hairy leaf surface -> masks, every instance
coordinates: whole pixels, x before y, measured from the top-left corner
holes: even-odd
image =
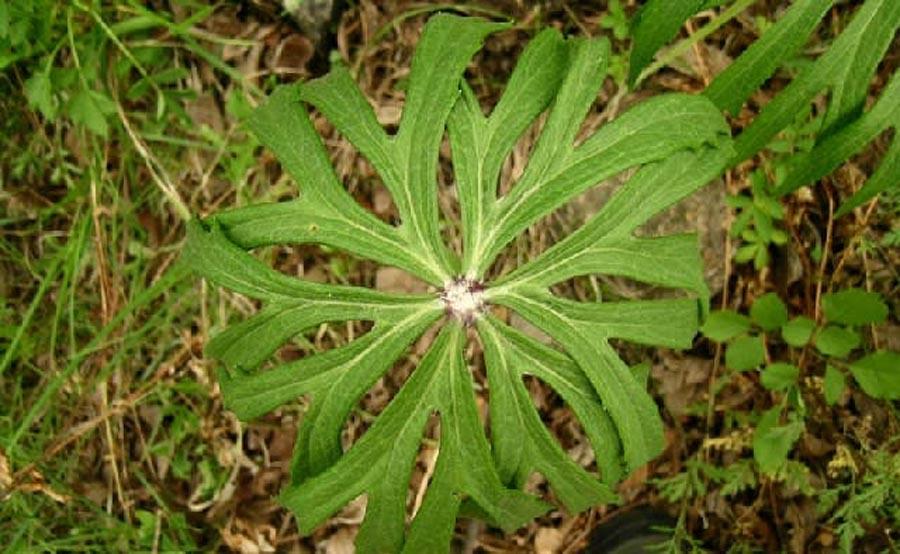
[[[301,396],[306,398],[290,479],[280,498],[297,516],[301,531],[308,534],[354,498],[365,494],[367,512],[356,541],[360,552],[447,552],[459,511],[477,515],[506,530],[513,530],[551,507],[521,490],[533,471],[542,474],[563,506],[574,512],[617,499],[611,488],[624,474],[658,455],[663,447],[662,423],[645,385],[618,356],[610,340],[683,348],[690,345],[708,297],[693,236],[644,237],[637,232],[650,218],[717,176],[733,156],[727,127],[716,107],[704,97],[673,93],[639,104],[578,143],[575,138],[604,80],[609,47],[606,39],[565,39],[552,29],[538,34],[523,53],[498,104],[487,114],[461,74],[486,35],[506,26],[481,20],[436,14],[427,24],[412,62],[400,130],[389,135],[345,68],[339,65],[323,78],[278,89],[254,115],[252,127],[299,185],[298,199],[227,210],[190,225],[186,257],[202,277],[262,302],[258,313],[221,331],[207,346],[207,353],[223,362],[218,377],[226,406],[243,419],[258,417]],[[357,287],[313,283],[286,276],[262,264],[248,251],[268,244],[320,244],[407,271],[432,285],[425,295],[390,294]],[[506,245],[527,227],[587,189],[631,167],[638,170],[587,224],[530,262],[490,283],[483,276]],[[340,182],[304,106],[311,105],[372,163],[398,207],[400,225],[386,224],[361,207]],[[361,397],[406,354],[410,344],[436,326],[440,329],[404,385],[361,437],[344,449],[341,431]],[[545,426],[522,379],[531,375],[555,390],[578,416],[596,454],[596,475],[571,459]],[[657,286],[688,291],[684,297],[661,300],[578,302],[552,295],[549,286],[571,277],[597,273],[623,276]],[[461,216],[463,252],[452,252],[441,240],[436,186],[438,153],[445,130],[449,136]],[[267,364],[284,342],[325,324],[348,321],[369,321],[372,328],[342,345],[269,368]],[[439,423],[439,444],[434,469],[417,512],[407,515],[408,482],[431,419]],[[497,196],[502,164],[523,133],[549,110],[525,172],[505,196]],[[490,442],[479,414],[465,341],[476,334],[482,347],[490,397]],[[494,306],[507,305],[553,338],[553,345],[544,345],[509,326]]]

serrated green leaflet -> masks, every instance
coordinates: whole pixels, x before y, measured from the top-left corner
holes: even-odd
[[[703,335],[716,342],[724,342],[737,336],[746,333],[750,328],[751,322],[747,316],[728,310],[718,310],[709,314],[706,320],[700,329]]]
[[[743,336],[735,339],[728,344],[725,355],[725,362],[727,367],[737,371],[746,371],[757,367],[765,361],[765,348],[762,337],[758,336]]]
[[[815,328],[815,322],[804,316],[799,316],[782,325],[782,337],[787,344],[796,347],[802,347],[808,342]]]
[[[846,380],[843,373],[831,365],[827,365],[823,383],[823,394],[828,405],[833,405],[839,400],[843,393],[846,386]]]
[[[763,414],[754,433],[753,444],[754,457],[760,468],[764,473],[773,474],[784,465],[793,446],[802,434],[804,427],[803,421],[793,418],[785,425],[778,425],[781,414],[781,407],[775,407]]]
[[[750,311],[750,316],[754,323],[766,331],[773,331],[783,326],[788,320],[788,312],[786,306],[775,293],[767,293],[755,300]]]
[[[663,444],[662,424],[651,396],[608,342],[614,339],[679,348],[690,346],[707,297],[694,237],[637,237],[634,232],[654,215],[715,178],[733,156],[727,127],[715,106],[702,96],[664,95],[634,107],[577,145],[575,136],[604,79],[608,46],[606,40],[564,39],[555,31],[541,32],[524,51],[497,106],[486,116],[461,74],[486,35],[505,26],[484,21],[437,14],[426,25],[411,68],[403,115],[397,134],[388,135],[346,70],[339,66],[323,78],[277,90],[253,117],[252,127],[300,186],[299,199],[226,211],[190,225],[187,261],[209,280],[263,302],[258,313],[220,333],[206,350],[224,363],[218,376],[226,405],[243,418],[254,418],[303,395],[310,401],[299,430],[291,481],[280,498],[297,515],[301,531],[310,532],[359,494],[367,497],[366,516],[356,542],[360,552],[447,552],[458,512],[475,513],[503,529],[513,530],[550,507],[520,490],[534,470],[544,475],[561,503],[573,512],[616,499],[611,488],[624,474],[660,454]],[[356,287],[312,283],[287,277],[257,261],[246,250],[283,243],[325,245],[407,271],[432,285],[432,292],[420,295],[389,294]],[[485,271],[514,236],[582,191],[635,166],[639,170],[588,223],[546,252],[492,283],[483,282]],[[398,226],[383,223],[356,203],[340,183],[302,103],[313,105],[373,164],[393,198],[401,219]],[[437,323],[441,329],[406,383],[361,438],[344,450],[339,439],[343,426],[362,395],[404,355],[409,345]],[[522,381],[529,374],[556,390],[580,419],[596,453],[598,476],[572,461],[544,425]],[[619,275],[662,287],[687,290],[691,297],[629,302],[578,302],[553,296],[548,287],[571,277],[596,273]],[[346,321],[371,321],[370,331],[330,350],[260,371],[284,342],[322,324]],[[453,253],[441,240],[436,181],[438,153],[445,128],[449,135],[460,208],[463,252]],[[436,414],[440,425],[439,450],[427,491],[416,513],[407,521],[407,488],[429,418]],[[524,174],[505,197],[497,196],[501,165],[523,132],[548,108],[549,113]],[[476,404],[473,383],[464,355],[468,326],[480,337],[490,390],[491,442],[487,438]],[[507,305],[550,335],[557,343],[548,347],[516,331],[490,312],[490,305]]]
[[[861,339],[858,333],[852,329],[842,327],[835,325],[829,325],[818,332],[815,341],[816,348],[824,355],[842,357],[847,356],[850,352],[859,346]]]
[[[824,314],[829,322],[850,325],[861,325],[885,322],[890,310],[887,305],[878,293],[870,292],[856,288],[850,288],[844,290],[823,295],[822,302]]]
[[[854,377],[866,393],[875,398],[880,398],[896,400],[900,397],[900,354],[889,351],[878,351],[850,364],[850,370]]]
[[[762,372],[760,380],[763,386],[770,390],[784,390],[796,384],[799,374],[799,369],[792,364],[780,362],[776,362],[767,366]]]

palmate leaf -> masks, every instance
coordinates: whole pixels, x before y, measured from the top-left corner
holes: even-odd
[[[523,53],[498,104],[487,116],[461,74],[486,35],[505,25],[438,14],[427,23],[412,63],[402,121],[396,134],[388,135],[345,69],[339,66],[322,79],[278,89],[253,116],[252,128],[300,185],[298,199],[222,212],[190,225],[186,257],[199,273],[215,283],[261,301],[260,312],[221,332],[206,349],[224,364],[218,375],[225,405],[243,419],[257,417],[302,395],[309,398],[297,438],[291,478],[280,500],[296,514],[301,531],[310,532],[356,496],[366,495],[366,515],[356,542],[360,552],[447,552],[458,512],[474,514],[511,531],[550,507],[521,489],[533,471],[544,475],[561,504],[573,512],[617,499],[611,488],[626,472],[657,456],[663,446],[661,421],[649,394],[608,342],[615,339],[680,348],[690,346],[707,294],[694,237],[637,237],[634,232],[651,217],[717,176],[733,153],[724,120],[707,98],[679,94],[663,96],[636,106],[577,145],[575,136],[603,81],[608,50],[606,40],[564,39],[554,30],[539,33]],[[312,283],[282,275],[258,261],[247,251],[267,244],[321,244],[405,270],[433,285],[433,292],[420,295],[387,294],[363,288]],[[618,173],[640,167],[590,222],[531,262],[493,282],[483,282],[486,270],[515,235],[581,192]],[[387,225],[362,208],[341,185],[302,104],[314,105],[373,164],[396,202],[401,224]],[[441,329],[406,383],[361,438],[344,450],[339,437],[352,409],[418,337],[437,324]],[[541,380],[562,396],[582,423],[596,455],[598,476],[572,461],[544,425],[523,381],[525,374]],[[582,303],[553,296],[548,287],[568,278],[593,273],[619,275],[663,287],[688,290],[691,297],[652,301]],[[260,369],[283,343],[326,322],[368,321],[372,329],[344,345],[268,369]],[[464,251],[458,255],[442,244],[436,197],[438,151],[445,129],[449,134],[460,207]],[[440,424],[438,456],[423,501],[409,521],[406,512],[409,480],[429,418],[436,414]],[[500,168],[523,132],[548,108],[545,124],[523,175],[506,196],[497,197]],[[482,345],[490,392],[490,442],[479,416],[472,379],[464,355],[470,324]],[[552,336],[556,345],[545,346],[515,330],[491,312],[491,304],[508,306]]]
[[[594,100],[604,77],[609,45],[605,39],[591,41],[571,39],[569,43],[569,66],[549,115],[523,175],[507,196],[497,199],[495,194],[479,196],[485,223],[482,227],[463,228],[464,234],[472,235],[470,250],[464,254],[463,273],[480,278],[505,245],[534,222],[590,187],[629,168],[665,158],[679,151],[714,142],[728,130],[721,116],[708,101],[700,97],[681,94],[662,95],[638,105],[599,130],[577,147],[573,143],[581,122]],[[455,114],[449,125],[451,144],[459,128],[457,122],[461,119],[476,121],[473,125],[481,124],[484,117],[471,102],[458,105],[457,110],[465,110],[465,114]],[[477,166],[478,162],[469,158],[478,152],[458,147],[453,153],[455,161],[463,167]],[[475,172],[457,174],[460,184],[461,207],[477,201],[461,199],[470,190],[481,190],[478,186],[464,184]],[[504,158],[513,143],[507,140],[508,149],[502,153]],[[489,189],[496,192],[496,185],[488,181]]]

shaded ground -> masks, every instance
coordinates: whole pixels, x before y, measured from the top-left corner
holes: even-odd
[[[293,189],[269,153],[261,151],[241,126],[247,112],[274,84],[321,74],[329,54],[347,60],[383,125],[399,121],[406,72],[422,23],[433,6],[400,1],[351,3],[316,45],[272,3],[256,0],[197,8],[153,2],[156,8],[184,26],[158,24],[135,32],[120,24],[142,15],[125,6],[105,6],[101,11],[55,9],[52,65],[79,69],[70,79],[97,80],[109,94],[106,136],[47,113],[26,100],[31,58],[6,68],[2,85],[3,133],[0,246],[0,348],[7,353],[0,367],[0,535],[5,543],[39,550],[106,549],[348,552],[364,511],[360,499],[310,537],[299,537],[293,518],[272,500],[285,478],[303,400],[244,425],[222,408],[211,362],[201,352],[209,335],[255,311],[253,302],[173,270],[184,236],[177,204],[200,216],[226,206],[292,197]],[[835,507],[822,510],[823,491],[838,491],[838,505],[850,506],[865,475],[899,475],[896,407],[853,390],[831,408],[821,398],[823,362],[811,353],[801,366],[808,424],[793,456],[795,472],[774,480],[753,473],[748,417],[776,401],[754,374],[727,372],[716,346],[700,338],[689,353],[625,348],[626,360],[652,362],[652,384],[668,426],[668,448],[660,458],[622,483],[623,507],[599,507],[578,516],[555,511],[510,536],[461,519],[455,543],[463,551],[578,552],[595,524],[635,505],[650,504],[668,512],[709,550],[828,551],[837,543]],[[822,184],[785,199],[788,245],[772,250],[772,264],[762,270],[732,261],[738,243],[726,233],[733,218],[722,197],[746,190],[760,159],[740,166],[656,224],[648,233],[700,227],[715,304],[745,310],[762,293],[776,290],[795,314],[817,315],[822,291],[855,286],[881,292],[897,313],[897,198],[886,198],[835,222],[828,215],[870,172],[884,145],[877,143]],[[781,2],[760,2],[630,94],[619,94],[628,39],[615,40],[611,75],[584,128],[592,130],[650,93],[699,90],[757,35],[761,21],[779,12]],[[469,70],[470,83],[486,106],[495,102],[522,46],[534,30],[550,24],[572,34],[599,35],[614,23],[605,10],[573,3],[493,2],[490,9],[460,6],[465,13],[513,16],[517,27],[491,38]],[[314,247],[267,249],[259,255],[285,272],[310,279],[413,291],[423,286],[403,274]],[[368,163],[316,116],[339,173],[359,201],[387,221],[397,217],[389,197]],[[603,192],[589,192],[530,230],[506,252],[499,266],[541,251],[577,225],[605,199]],[[556,396],[536,381],[529,383],[535,403],[572,457],[589,466],[593,455],[579,424]],[[366,395],[344,432],[348,441],[360,435],[408,375],[413,363],[404,361]],[[366,327],[351,323],[325,327],[279,352],[284,360],[342,343]],[[597,291],[629,297],[655,293],[618,280],[576,279],[557,291],[586,299]],[[894,549],[890,518],[863,521],[859,551]],[[787,71],[770,82],[733,123],[739,129],[786,82]],[[506,187],[524,167],[534,132],[521,141],[503,170]],[[848,7],[840,7],[807,50],[814,55],[847,20]],[[867,331],[867,340],[900,349],[897,319]],[[711,469],[748,466],[737,493],[727,494]],[[430,469],[435,445],[426,441],[412,482],[411,503]],[[172,67],[183,70],[148,85],[142,71],[120,65],[134,57],[152,76]],[[873,94],[900,62],[900,47],[886,58]],[[456,213],[452,187],[442,187],[445,212]],[[96,19],[108,21],[125,46],[118,48]],[[692,19],[683,37],[709,21],[709,12]],[[441,183],[452,183],[449,159],[442,166]],[[86,59],[84,50],[95,44],[99,60]],[[60,84],[60,103],[73,94]],[[161,116],[157,97],[167,98]]]

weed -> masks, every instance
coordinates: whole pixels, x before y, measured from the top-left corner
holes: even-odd
[[[218,375],[227,406],[243,418],[256,417],[301,394],[313,399],[300,428],[292,481],[280,498],[297,515],[301,530],[310,532],[343,505],[364,492],[368,498],[366,516],[356,542],[364,552],[446,550],[458,510],[476,511],[508,531],[547,511],[548,505],[518,490],[533,470],[544,474],[560,501],[573,512],[616,499],[611,489],[622,473],[646,462],[662,451],[662,426],[653,401],[607,341],[613,339],[688,347],[697,322],[697,299],[584,304],[555,297],[546,289],[555,283],[584,273],[618,274],[664,286],[704,293],[694,240],[683,236],[639,240],[631,234],[638,225],[717,175],[731,153],[722,118],[706,99],[681,95],[662,96],[633,108],[575,147],[574,137],[605,76],[606,40],[563,39],[555,30],[540,33],[524,52],[499,103],[487,118],[465,81],[459,98],[460,74],[484,37],[504,25],[438,14],[428,21],[412,64],[403,118],[396,136],[387,136],[345,69],[338,65],[324,78],[276,91],[251,120],[259,140],[273,150],[301,187],[299,201],[253,205],[192,223],[186,257],[200,275],[264,302],[263,311],[215,337],[206,350],[227,365]],[[270,243],[319,243],[406,270],[437,288],[435,294],[399,296],[358,288],[315,284],[285,277],[256,261],[243,250]],[[591,185],[635,165],[644,166],[592,220],[541,256],[488,283],[484,274],[503,247],[531,224]],[[401,226],[386,225],[358,206],[340,184],[300,102],[313,104],[365,155],[381,175],[400,212]],[[340,430],[352,407],[415,338],[440,320],[441,331],[411,377],[365,435],[345,453],[339,445]],[[570,460],[542,424],[521,379],[526,372],[545,380],[570,402],[593,440],[602,481]],[[374,329],[347,345],[260,373],[255,370],[292,336],[324,321],[374,320]],[[461,257],[442,245],[434,179],[436,159],[445,123],[448,127],[460,202],[463,250]],[[440,454],[426,497],[404,540],[406,489],[427,419],[434,410],[441,415]],[[553,105],[526,171],[507,196],[495,197],[500,166],[520,135],[548,105]],[[491,449],[480,423],[463,352],[467,327],[474,327],[484,348],[491,396]],[[493,305],[511,308],[556,339],[572,360],[511,328],[490,312]]]

